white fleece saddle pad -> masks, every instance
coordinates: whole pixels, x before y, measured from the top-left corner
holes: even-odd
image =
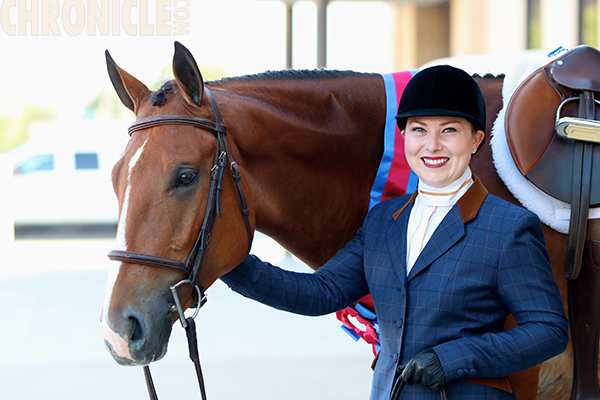
[[[523,58],[510,72],[506,73],[503,89],[503,106],[494,123],[490,142],[492,149],[493,160],[498,174],[510,191],[524,207],[536,214],[544,224],[559,232],[564,234],[568,233],[570,220],[570,204],[558,200],[545,193],[522,175],[515,164],[511,155],[506,137],[505,126],[505,118],[506,108],[512,95],[524,80],[535,71],[559,56],[554,53],[552,57],[533,55]],[[594,219],[600,218],[600,208],[591,208],[589,218]]]

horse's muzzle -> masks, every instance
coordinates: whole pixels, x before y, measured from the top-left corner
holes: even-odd
[[[153,321],[138,314],[136,310],[131,309],[122,313],[116,321],[103,321],[102,328],[105,345],[117,363],[129,366],[144,366],[160,359],[166,354],[168,342],[175,318],[173,312],[168,312],[165,319]]]

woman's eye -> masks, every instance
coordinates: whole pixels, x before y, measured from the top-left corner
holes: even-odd
[[[178,183],[183,186],[189,186],[194,183],[195,180],[197,175],[194,172],[190,171],[183,171],[185,172],[181,172],[179,176]]]
[[[452,134],[457,132],[457,129],[453,127],[448,127],[450,128],[445,128],[442,133],[448,134]]]

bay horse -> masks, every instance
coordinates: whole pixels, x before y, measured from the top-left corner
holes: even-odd
[[[137,121],[151,121],[173,115],[215,120],[215,102],[226,128],[229,156],[237,166],[239,184],[231,173],[225,173],[220,191],[220,216],[215,219],[201,274],[194,279],[206,290],[219,278],[231,270],[246,256],[254,229],[271,237],[313,269],[317,269],[354,236],[368,210],[370,193],[384,149],[385,101],[382,75],[328,70],[271,72],[205,83],[191,53],[176,41],[173,62],[174,78],[155,92],[117,65],[106,51],[107,64],[112,83],[123,104],[136,114]],[[120,209],[117,237],[118,252],[147,255],[182,265],[193,251],[209,202],[211,175],[220,145],[215,129],[184,123],[145,125],[137,124],[122,157],[114,166],[112,180]],[[138,259],[122,257],[110,270],[101,319],[104,341],[115,360],[122,365],[146,365],[164,356],[172,327],[177,318],[169,288],[182,280],[182,271],[156,267]],[[509,377],[519,399],[565,399],[570,396],[573,379],[573,350],[571,344],[564,353],[534,368]],[[489,140],[492,125],[502,105],[502,77],[476,77],[486,99],[488,125],[486,142],[471,162],[473,173],[479,176],[490,192],[515,204],[519,204],[495,171]],[[556,280],[567,310],[568,286],[562,272],[566,249],[566,237],[544,225],[544,232]],[[180,295],[185,309],[195,302],[192,286],[181,288]],[[247,207],[240,202],[239,190],[246,194]]]

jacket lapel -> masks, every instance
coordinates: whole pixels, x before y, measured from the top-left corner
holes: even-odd
[[[464,225],[458,207],[455,205],[448,213],[436,230],[419,255],[412,268],[408,278],[410,280],[421,271],[430,265],[455,244],[459,240],[464,236],[465,232]]]
[[[408,279],[409,280],[429,266],[465,235],[465,224],[475,218],[488,192],[483,185],[478,177],[474,176],[474,182],[466,193],[460,198],[455,206],[450,211],[438,227],[414,264]],[[396,221],[388,236],[391,251],[392,261],[399,274],[406,277],[406,252],[408,219],[418,191],[416,191],[406,205],[396,212],[393,216]]]
[[[394,222],[391,225],[390,229],[387,230],[387,240],[390,251],[391,262],[400,278],[400,280],[404,285],[406,282],[407,238],[407,231],[408,221],[417,193],[415,192],[404,206],[393,215]]]

